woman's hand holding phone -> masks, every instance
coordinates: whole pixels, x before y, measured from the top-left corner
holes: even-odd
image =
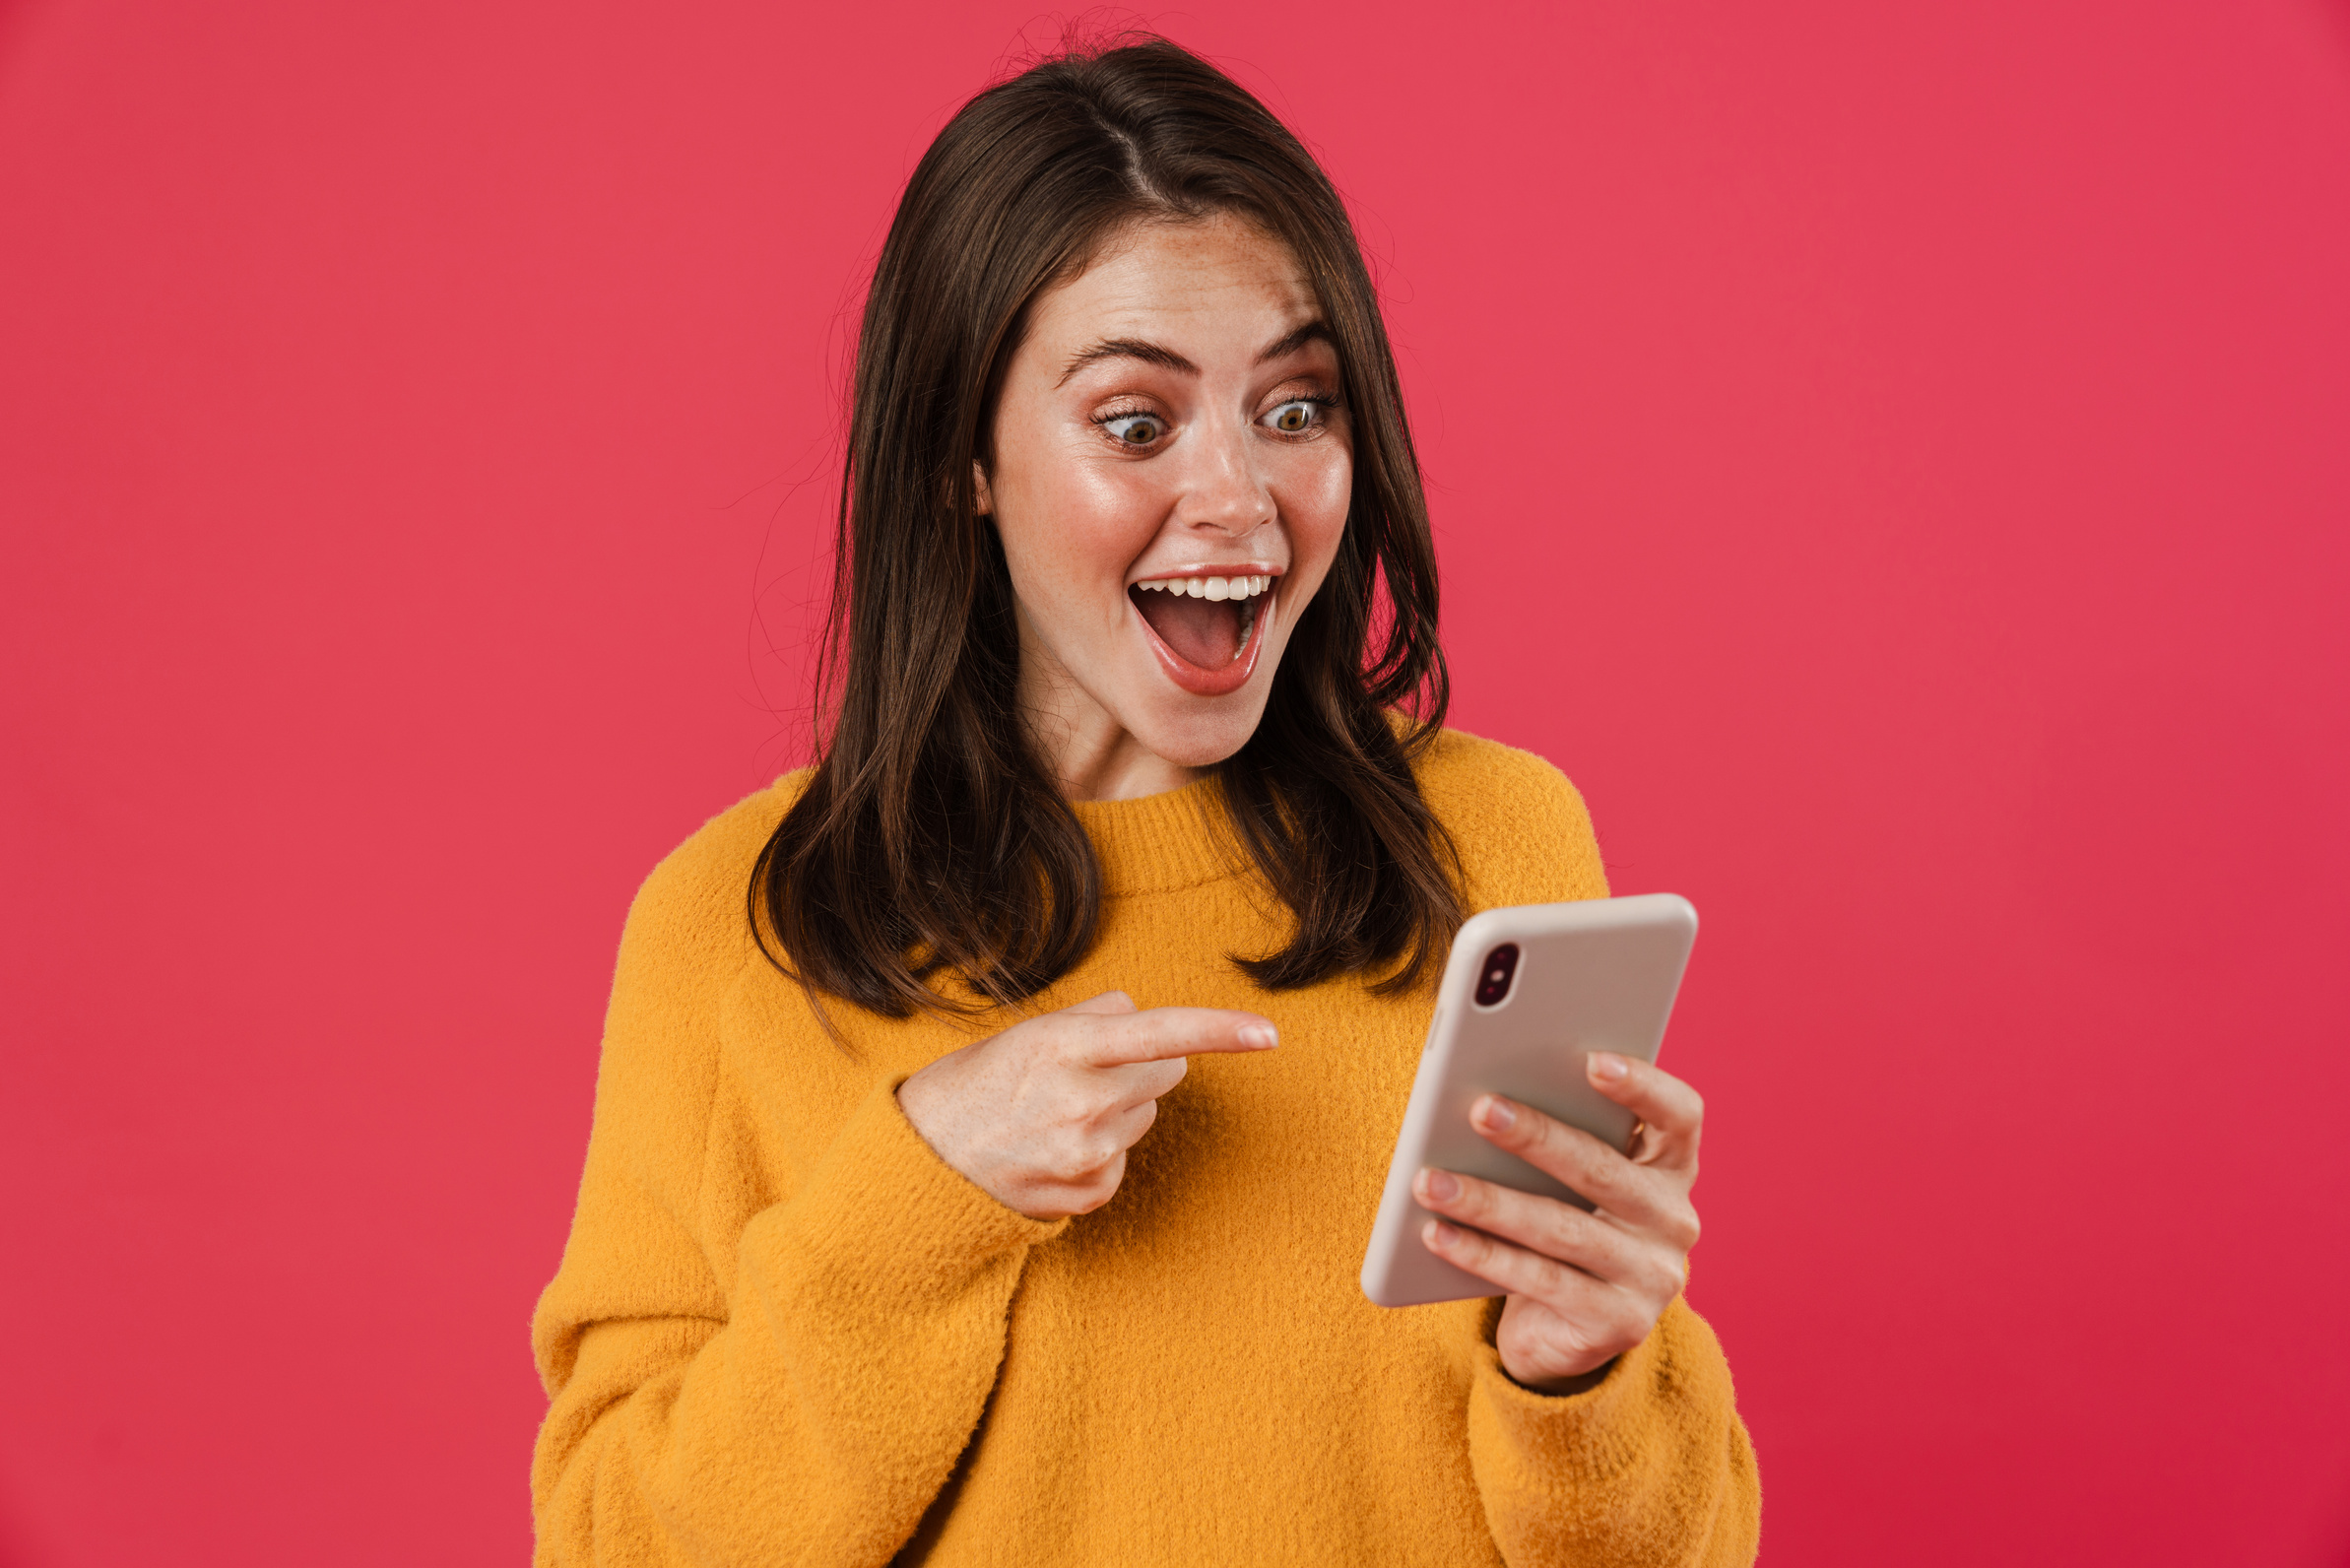
[[[896,1095],[909,1122],[943,1160],[999,1201],[1031,1218],[1054,1219],[1097,1209],[1115,1194],[1125,1172],[1128,1151],[1153,1124],[1158,1099],[1183,1079],[1190,1054],[1267,1050],[1277,1042],[1275,1027],[1260,1014],[1232,1010],[1168,1007],[1140,1011],[1124,992],[1111,992],[1018,1024],[941,1058],[904,1080]]]
[[[1610,1053],[1593,1052],[1586,1065],[1590,1083],[1642,1119],[1628,1154],[1530,1107],[1486,1094],[1471,1106],[1470,1123],[1487,1141],[1556,1178],[1598,1206],[1593,1211],[1455,1173],[1424,1169],[1414,1179],[1414,1197],[1427,1210],[1447,1217],[1425,1224],[1421,1239],[1433,1254],[1508,1292],[1496,1339],[1503,1368],[1515,1382],[1541,1393],[1572,1394],[1594,1385],[1615,1357],[1641,1343],[1686,1281],[1686,1261],[1700,1228],[1689,1195],[1697,1174],[1704,1104],[1694,1088],[1652,1065]]]

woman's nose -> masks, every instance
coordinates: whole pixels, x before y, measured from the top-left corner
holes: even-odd
[[[1250,429],[1225,427],[1207,435],[1193,450],[1177,519],[1183,526],[1216,530],[1238,538],[1274,519],[1277,510],[1264,476],[1258,470]]]

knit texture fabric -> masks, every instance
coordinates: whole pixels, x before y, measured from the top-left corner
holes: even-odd
[[[794,774],[713,819],[653,872],[631,907],[620,947],[575,1224],[532,1330],[551,1404],[532,1469],[539,1565],[1102,1565],[1430,1564],[1747,1564],[1756,1552],[1760,1491],[1726,1362],[1711,1329],[1681,1300],[1593,1390],[1560,1399],[1521,1389],[1499,1367],[1495,1300],[1382,1309],[1362,1297],[1357,1274],[1432,1006],[1433,985],[1383,1000],[1356,975],[1277,994],[1255,987],[1229,960],[1278,946],[1287,918],[1229,842],[1213,781],[1142,800],[1074,805],[1099,855],[1107,894],[1098,942],[1080,966],[1024,1008],[967,1021],[890,1020],[829,1002],[847,1049],[826,1036],[800,990],[756,953],[745,920],[750,867],[804,777]],[[1276,1051],[1195,1057],[1101,1210],[1050,1224],[1012,1212],[941,1161],[900,1112],[895,1085],[937,1057],[1016,1021],[1116,988],[1138,1003],[1252,1009],[1278,1024]],[[1417,767],[1424,797],[1458,841],[1474,908],[1606,895],[1604,876],[1581,797],[1551,765],[1526,752],[1446,731]]]

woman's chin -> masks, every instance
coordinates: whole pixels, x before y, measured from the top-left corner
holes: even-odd
[[[1205,769],[1222,762],[1244,747],[1257,729],[1265,704],[1263,684],[1253,681],[1241,688],[1219,697],[1202,698],[1183,691],[1162,689],[1135,712],[1125,728],[1151,753],[1180,768]]]

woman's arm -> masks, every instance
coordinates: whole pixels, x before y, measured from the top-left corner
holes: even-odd
[[[1565,1397],[1531,1392],[1508,1377],[1492,1344],[1481,1346],[1469,1416],[1471,1466],[1495,1541],[1510,1568],[1743,1568],[1757,1553],[1760,1495],[1753,1451],[1736,1413],[1727,1361],[1711,1330],[1683,1301],[1675,1300],[1641,1345],[1614,1360],[1595,1388]]]
[[[554,1400],[533,1471],[541,1563],[885,1563],[913,1532],[975,1428],[1003,1355],[1007,1309],[1028,1247],[1057,1229],[1006,1210],[939,1162],[904,1124],[885,1085],[861,1107],[801,1193],[760,1212],[742,1233],[735,1290],[711,1316],[685,1257],[644,1248],[599,1317],[542,1313],[543,1343]],[[648,1239],[637,1227],[615,1227],[598,1239],[626,1244]]]
[[[703,1191],[745,1168],[722,1151],[757,1130],[729,1124],[717,1045],[718,1001],[745,961],[735,869],[746,863],[723,817],[654,874],[630,913],[608,1019],[593,1133],[570,1243],[534,1322],[534,1344],[553,1403],[534,1457],[538,1564],[885,1563],[915,1529],[976,1426],[1003,1355],[1008,1306],[1029,1248],[1062,1228],[1015,1214],[944,1164],[907,1123],[887,1080],[878,1081],[792,1194],[757,1210],[737,1236],[706,1234],[705,1213],[741,1212],[757,1198]]]
[[[1457,1174],[1423,1170],[1414,1184],[1423,1205],[1454,1222],[1430,1221],[1425,1240],[1432,1251],[1509,1292],[1485,1347],[1471,1406],[1471,1458],[1497,1542],[1511,1565],[1748,1563],[1755,1555],[1759,1501],[1750,1448],[1736,1417],[1727,1365],[1710,1330],[1679,1299],[1698,1226],[1690,1199],[1704,1109],[1693,1089],[1650,1064],[1595,1053],[1592,1083],[1642,1117],[1628,1155],[1534,1109],[1487,1095],[1471,1109],[1472,1122],[1483,1136],[1596,1202],[1594,1210]]]
[[[1512,1568],[1746,1564],[1756,1553],[1760,1493],[1752,1449],[1735,1409],[1729,1367],[1713,1332],[1678,1296],[1696,1219],[1688,1201],[1704,1108],[1691,1090],[1645,1064],[1631,1064],[1625,1080],[1594,1080],[1654,1127],[1684,1122],[1669,1143],[1644,1129],[1633,1160],[1534,1111],[1505,1131],[1483,1119],[1479,1131],[1539,1165],[1552,1145],[1562,1181],[1602,1203],[1599,1223],[1566,1205],[1510,1206],[1482,1184],[1460,1186],[1449,1200],[1421,1188],[1422,1206],[1462,1221],[1441,1254],[1506,1291],[1469,1353],[1477,1365],[1469,1410],[1470,1460],[1493,1538]],[[1448,732],[1423,772],[1423,789],[1462,846],[1474,908],[1608,896],[1607,878],[1581,795],[1549,763],[1527,753]],[[1618,1205],[1611,1214],[1600,1187],[1613,1175]],[[1605,1287],[1579,1264],[1590,1263],[1618,1282]]]

